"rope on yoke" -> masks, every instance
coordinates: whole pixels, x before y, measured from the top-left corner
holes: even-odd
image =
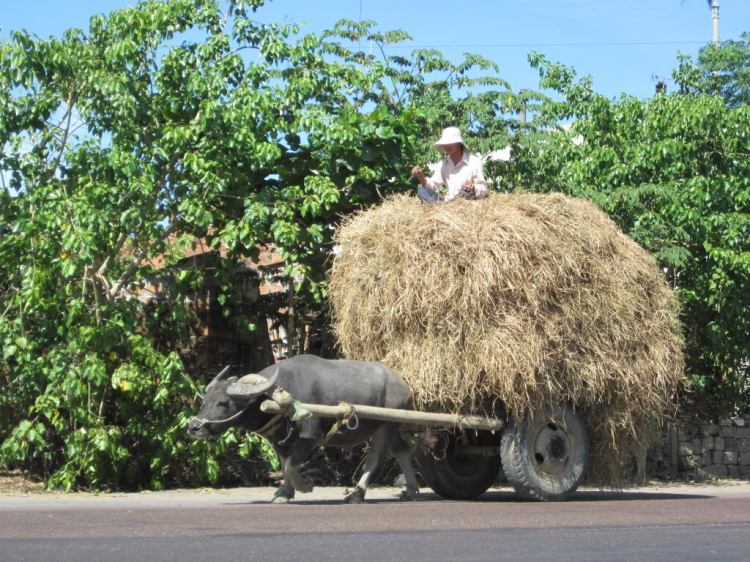
[[[292,400],[288,402],[277,401],[275,402],[284,408],[273,416],[264,426],[252,433],[261,434],[267,431],[274,429],[279,420],[286,417],[294,421],[301,421],[312,416],[314,414],[303,408],[298,400]],[[283,445],[291,435],[292,429],[289,425],[289,432],[286,438],[278,443]]]
[[[344,413],[341,418],[337,418],[336,421],[322,440],[318,442],[317,446],[320,447],[326,444],[338,433],[342,426],[345,426],[348,430],[353,430],[357,428],[360,423],[356,414],[356,408],[348,403],[342,401],[338,404],[345,409]],[[354,420],[354,426],[350,426],[350,422]]]
[[[264,426],[257,430],[252,431],[252,433],[261,434],[270,429],[273,429],[278,421],[287,414],[288,408],[283,411],[273,416]]]
[[[348,404],[342,402],[340,405],[344,405],[351,410],[345,416],[342,421],[346,423],[346,428],[352,431],[358,428],[359,424],[359,419],[357,415],[356,408]]]
[[[264,426],[257,430],[253,431],[253,433],[260,434],[270,429],[274,429],[279,420],[284,417],[291,417],[294,421],[294,417],[297,412],[297,407],[298,401],[294,400],[285,405],[285,407],[272,417]],[[288,435],[281,443],[290,437]],[[282,405],[278,401],[277,404]]]

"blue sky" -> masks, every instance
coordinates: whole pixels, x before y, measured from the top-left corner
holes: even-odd
[[[527,53],[533,50],[546,55],[549,59],[573,66],[580,75],[591,74],[597,91],[609,97],[625,93],[641,97],[650,97],[654,90],[653,76],[669,76],[675,66],[677,51],[696,56],[700,47],[712,39],[711,13],[706,0],[465,0],[458,2],[409,0],[273,0],[258,11],[257,19],[261,21],[306,23],[304,31],[319,32],[329,28],[341,18],[375,20],[381,29],[403,29],[414,37],[413,46],[438,48],[450,59],[459,60],[464,52],[478,53],[498,63],[501,77],[510,82],[514,90],[538,88],[538,74],[527,64]],[[137,3],[119,0],[3,0],[0,15],[0,37],[6,37],[10,30],[25,29],[40,36],[59,35],[69,27],[87,28],[92,13],[103,13]],[[721,39],[739,39],[741,32],[750,31],[750,0],[721,0]],[[409,52],[401,47],[390,52]]]

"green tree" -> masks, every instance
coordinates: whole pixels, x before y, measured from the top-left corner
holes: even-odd
[[[531,63],[540,70],[542,87],[556,90],[562,99],[544,103],[536,121],[537,132],[515,140],[514,161],[506,165],[506,179],[514,188],[564,192],[577,197],[590,198],[606,211],[626,233],[650,251],[664,267],[682,302],[685,331],[688,372],[700,392],[687,398],[713,415],[725,415],[750,405],[747,393],[750,350],[750,216],[750,140],[746,133],[750,124],[750,111],[747,106],[730,107],[720,98],[695,92],[660,94],[651,99],[641,100],[624,95],[615,101],[595,93],[590,76],[577,80],[573,69],[549,63],[543,56],[531,55]],[[573,120],[571,131],[560,130],[556,123]],[[676,73],[678,80],[684,80],[685,74]]]
[[[173,339],[186,335],[187,313],[180,304],[148,311],[132,295],[154,272],[154,257],[174,265],[198,236],[227,257],[213,264],[226,314],[243,329],[253,330],[252,320],[233,311],[232,277],[237,259],[257,256],[257,244],[274,242],[287,261],[287,275],[296,280],[293,297],[302,306],[324,309],[326,258],[330,254],[332,229],[343,215],[406,187],[417,139],[432,138],[438,117],[428,114],[430,92],[500,82],[466,76],[491,65],[471,55],[455,68],[434,52],[401,59],[367,55],[350,47],[361,38],[381,46],[406,39],[405,32],[376,33],[371,22],[342,22],[322,36],[299,35],[296,26],[257,23],[253,15],[263,0],[145,0],[136,7],[92,17],[88,31],[74,29],[47,41],[20,31],[0,43],[0,159],[4,181],[0,199],[0,373],[9,390],[0,397],[1,462],[26,466],[47,477],[49,487],[159,486],[219,476],[216,452],[230,450],[245,455],[262,444],[230,434],[216,444],[186,442],[184,429],[202,384],[184,371],[179,355],[162,351],[146,334],[171,325]],[[172,303],[181,303],[185,293],[202,285],[205,272],[168,269]],[[464,103],[480,107],[468,92]],[[426,70],[436,79],[436,86],[421,74]],[[491,108],[493,95],[482,96]],[[483,120],[493,127],[490,112]]]
[[[681,87],[708,95],[719,95],[724,99],[728,106],[734,108],[750,103],[750,34],[743,33],[740,40],[731,40],[723,41],[718,45],[708,45],[702,48],[699,53],[697,63],[694,67],[688,58],[684,59],[682,69],[685,74],[692,73],[695,74],[689,82],[685,78],[681,78]]]
[[[335,45],[310,35],[290,43],[291,27],[255,23],[251,16],[262,2],[191,0],[149,3],[92,18],[89,31],[70,30],[60,39],[43,40],[19,31],[0,45],[0,140],[4,178],[0,224],[9,226],[0,239],[0,339],[3,348],[0,372],[9,389],[2,399],[4,462],[22,462],[49,476],[49,486],[160,485],[183,478],[190,457],[200,474],[216,477],[217,466],[207,444],[188,444],[182,434],[200,385],[184,372],[177,355],[157,352],[142,332],[143,312],[137,299],[126,298],[152,271],[149,260],[162,253],[172,263],[195,235],[227,249],[229,264],[239,257],[256,255],[256,242],[274,241],[314,291],[323,274],[316,261],[331,237],[328,226],[337,215],[377,198],[373,185],[394,175],[409,138],[412,116],[406,112],[396,114],[375,103],[359,112],[352,101],[374,89],[379,74],[347,60],[326,60]],[[175,279],[174,299],[201,282],[200,275]],[[225,267],[224,288],[231,286],[231,267]],[[259,62],[246,62],[245,51],[255,52]]]

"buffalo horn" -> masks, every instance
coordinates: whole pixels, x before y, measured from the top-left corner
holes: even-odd
[[[277,367],[271,377],[267,379],[257,374],[254,378],[257,382],[250,384],[243,382],[238,382],[230,385],[227,390],[228,397],[235,399],[242,399],[249,400],[265,393],[275,386],[279,374],[279,370]],[[242,377],[246,380],[252,376]]]
[[[232,365],[228,365],[217,375],[214,378],[207,386],[206,389],[207,389],[214,384],[222,380],[227,377],[227,375]]]

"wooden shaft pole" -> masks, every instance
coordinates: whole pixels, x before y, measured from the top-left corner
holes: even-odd
[[[443,414],[394,409],[360,405],[351,405],[357,415],[364,419],[373,419],[377,420],[427,426],[446,426],[495,431],[503,428],[504,422],[499,419],[470,415],[464,416],[452,414]],[[299,406],[320,417],[341,418],[347,413],[346,407],[340,406],[329,406],[314,404],[299,403]],[[261,410],[266,413],[276,414],[285,409],[273,400],[266,400],[261,405]]]

